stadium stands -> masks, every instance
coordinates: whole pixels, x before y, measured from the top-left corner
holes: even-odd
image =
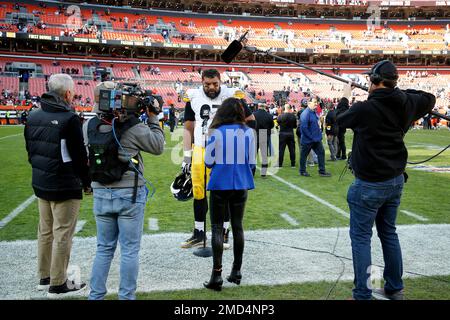
[[[274,71],[268,73],[246,68],[247,73],[242,70],[247,75],[250,82],[247,89],[248,100],[253,102],[255,99],[273,102],[273,91],[290,91],[289,101],[293,103],[299,103],[303,95],[302,91],[309,89],[315,94],[332,99],[339,99],[342,94],[342,83],[324,76],[305,70],[301,72],[282,72]],[[173,66],[161,66],[159,75],[148,71],[150,66],[142,63],[140,75],[134,70],[135,66],[121,64],[117,64],[112,67],[112,75],[116,80],[127,81],[138,81],[146,87],[160,93],[167,103],[174,103],[176,107],[183,107],[184,103],[178,97],[174,84],[179,81],[185,89],[198,86],[201,82],[201,78],[198,72],[183,72]],[[45,80],[42,76],[61,72],[61,68],[78,68],[81,73],[74,78],[76,85],[75,91],[77,95],[81,95],[81,99],[76,102],[82,105],[92,105],[93,97],[93,89],[98,82],[94,81],[90,75],[83,74],[83,63],[61,61],[59,66],[54,66],[51,61],[41,60],[43,74],[30,78],[28,84],[28,90],[31,95],[40,95],[45,92]],[[400,74],[399,84],[400,88],[414,88],[431,92],[437,96],[437,107],[442,109],[450,105],[450,74],[433,72],[417,72],[413,70],[409,70]],[[19,92],[19,81],[17,77],[0,77],[0,88],[15,92]],[[360,90],[355,90],[355,95],[358,100],[366,98],[368,94]],[[4,69],[6,60],[0,60],[0,67]],[[86,98],[89,98],[91,103],[87,103]],[[109,66],[104,63],[103,67]]]
[[[46,92],[46,86],[45,79],[43,78],[30,78],[29,80],[29,84],[28,91],[29,91],[31,95],[35,95],[40,96],[44,93]]]
[[[10,91],[11,93],[18,92],[19,90],[19,81],[18,77],[4,77],[0,76],[0,89],[6,89]]]
[[[393,22],[373,30],[368,30],[366,24],[353,21],[342,23],[330,23],[326,20],[321,23],[313,23],[300,20],[293,22],[270,21],[270,17],[260,20],[249,20],[236,16],[230,16],[230,19],[202,18],[194,18],[190,16],[165,16],[135,14],[116,10],[110,13],[81,9],[79,20],[58,10],[56,6],[51,4],[46,8],[36,5],[21,3],[22,7],[46,24],[46,28],[33,27],[31,33],[36,34],[59,36],[70,31],[77,38],[101,38],[105,40],[117,40],[143,42],[145,41],[169,44],[204,44],[218,46],[227,46],[230,41],[249,29],[249,39],[248,44],[262,48],[313,49],[315,53],[336,53],[343,49],[364,50],[447,50],[450,33],[448,26],[442,24],[410,26]],[[247,93],[250,100],[261,99],[272,101],[273,92],[286,89],[291,91],[289,99],[296,103],[303,97],[302,89],[309,88],[316,94],[330,98],[340,98],[342,91],[342,83],[307,71],[295,72],[281,72],[274,70],[270,73],[263,72],[259,69],[245,69],[250,80]],[[183,73],[180,66],[159,66],[161,72],[152,72],[148,61],[141,64],[139,72],[134,65],[116,63],[111,69],[113,79],[123,81],[138,81],[162,94],[167,101],[172,101],[179,107],[183,106],[174,87],[175,82],[179,81],[183,84],[184,89],[198,85],[201,81],[200,73],[185,69]],[[28,88],[31,94],[42,94],[45,90],[45,80],[42,76],[61,72],[61,69],[74,68],[80,70],[75,76],[76,92],[83,97],[79,102],[86,103],[86,98],[93,99],[92,91],[96,83],[93,75],[89,68],[94,65],[90,56],[91,61],[87,62],[60,61],[60,65],[53,65],[51,60],[41,60],[36,63],[42,65],[43,74],[36,74],[29,79]],[[443,74],[430,74],[424,82],[402,73],[399,85],[405,87],[414,87],[434,92],[438,97],[438,106],[449,106],[450,76]],[[0,27],[7,31],[18,32],[18,26],[9,24],[6,18],[8,13],[16,11],[13,3],[0,1]],[[84,26],[93,21],[98,21],[98,33],[69,30],[67,23]],[[2,77],[0,87],[15,91],[19,90],[18,79]],[[159,32],[164,25],[174,31],[168,38],[164,38]],[[4,69],[6,60],[0,60],[0,68]],[[357,91],[359,98],[365,97],[366,93]],[[102,63],[98,66],[110,68],[110,64]],[[36,60],[24,60],[24,62],[36,62]],[[76,40],[82,44],[86,41]]]
[[[331,53],[342,49],[369,50],[379,49],[404,50],[443,50],[448,48],[447,37],[447,30],[445,25],[417,25],[410,27],[393,23],[388,26],[383,26],[375,30],[368,30],[366,24],[354,22],[343,24],[295,22],[248,21],[233,17],[228,20],[169,16],[141,15],[115,11],[108,15],[101,13],[96,13],[97,20],[107,25],[99,34],[91,33],[76,32],[76,37],[85,38],[93,38],[100,37],[109,40],[168,42],[179,44],[205,44],[226,46],[233,39],[249,29],[249,44],[263,48],[307,48],[314,49],[318,52]],[[67,31],[67,24],[71,27],[77,24],[80,28],[94,17],[91,10],[81,9],[79,19],[74,15],[70,16],[54,7],[43,8],[36,5],[23,4],[27,11],[47,25],[45,29],[34,27],[31,33],[58,36]],[[175,33],[166,40],[160,33],[150,33],[151,27],[159,23],[174,28]],[[14,12],[12,3],[0,2],[0,19],[5,19],[7,12]],[[180,39],[176,34],[195,35],[194,41]],[[382,46],[378,40],[389,40],[388,44]],[[17,26],[3,26],[17,32]]]

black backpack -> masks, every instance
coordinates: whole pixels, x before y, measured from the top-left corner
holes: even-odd
[[[105,125],[105,122],[97,117],[93,117],[88,124],[88,138],[89,160],[89,173],[92,181],[101,183],[102,184],[110,184],[121,179],[123,175],[127,170],[131,169],[129,163],[122,162],[118,157],[118,153],[119,147],[113,134],[113,130],[106,132],[100,132],[98,128],[102,125]],[[125,131],[140,122],[136,117],[131,117],[123,122],[114,122],[114,128],[118,142]]]

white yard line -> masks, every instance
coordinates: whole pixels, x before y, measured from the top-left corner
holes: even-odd
[[[77,221],[77,222],[75,230],[75,234],[80,233],[78,232],[82,231],[83,228],[87,221],[85,220],[81,220]]]
[[[339,260],[331,255],[300,250],[300,248],[327,251],[335,244],[336,228],[298,228],[287,230],[254,230],[245,232],[245,244],[242,285],[278,285],[282,284],[326,281],[334,283],[343,270]],[[194,256],[191,249],[180,249],[179,244],[189,235],[186,233],[144,234],[141,245],[138,285],[137,292],[146,292],[173,290],[204,289],[202,283],[210,278],[211,260]],[[404,273],[405,277],[416,277],[412,272],[431,276],[442,275],[450,275],[450,251],[448,247],[450,236],[450,224],[422,224],[420,225],[399,225],[397,229],[402,249]],[[45,292],[36,291],[37,240],[25,241],[0,242],[0,299],[20,299],[45,298]],[[74,237],[70,261],[70,265],[80,270],[81,281],[89,281],[97,243],[95,237],[84,238]],[[348,228],[339,228],[340,238],[336,246],[335,254],[351,259],[352,255]],[[117,252],[112,262],[108,279],[109,293],[117,292],[120,273],[120,256]],[[374,234],[372,241],[372,261],[374,265],[384,265],[380,242]],[[352,261],[343,258],[346,267],[340,281],[353,281]],[[230,270],[233,260],[233,251],[228,250],[223,253],[223,265],[225,273]],[[225,290],[234,286],[224,280]]]
[[[154,218],[149,218],[148,223],[148,227],[150,231],[158,231],[159,229],[158,223],[158,219]]]
[[[350,216],[347,212],[337,207],[323,199],[315,195],[310,192],[295,185],[276,175],[269,176],[285,184],[291,188],[311,198],[324,205],[328,207],[347,218],[351,217]]]
[[[399,210],[403,213],[420,221],[424,222],[429,220],[429,219],[412,212],[405,210]]]
[[[23,211],[36,199],[37,199],[35,195],[33,195],[30,197],[22,203],[10,213],[5,218],[0,221],[0,229],[2,229],[4,227],[12,220]]]
[[[299,222],[288,214],[289,213],[281,213],[280,216],[284,219],[290,224],[293,226],[299,226]]]
[[[24,134],[22,133],[18,134],[16,134],[3,137],[0,138],[0,140],[2,140],[13,137],[18,136],[20,136]]]

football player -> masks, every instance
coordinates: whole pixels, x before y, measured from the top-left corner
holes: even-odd
[[[210,170],[206,168],[204,161],[205,139],[204,134],[211,123],[217,110],[225,99],[232,97],[244,99],[244,92],[236,88],[229,88],[221,83],[220,73],[215,69],[203,70],[202,77],[202,87],[187,90],[184,100],[186,102],[184,120],[184,130],[183,141],[184,159],[182,165],[183,172],[191,173],[194,199],[194,217],[195,221],[194,230],[192,236],[180,245],[183,248],[188,248],[201,246],[206,238],[204,227],[208,206],[205,189],[209,178]],[[253,128],[256,128],[256,121],[249,107],[244,103],[245,112],[247,125]],[[224,250],[230,247],[228,240],[229,215],[225,217],[224,230]],[[206,182],[205,179],[205,169],[206,171]]]

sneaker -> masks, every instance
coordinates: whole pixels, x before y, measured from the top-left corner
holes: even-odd
[[[39,284],[37,287],[37,290],[40,291],[48,290],[50,286],[50,277],[48,277],[46,278],[40,279]]]
[[[47,296],[50,299],[58,299],[73,296],[79,295],[86,288],[86,284],[84,283],[80,283],[78,284],[73,281],[69,280],[65,280],[67,281],[61,285],[55,286],[50,286],[48,291]]]
[[[309,177],[310,177],[310,174],[307,172],[302,172],[301,171],[300,176]]]
[[[194,229],[193,235],[184,242],[181,244],[181,248],[189,248],[202,246],[206,237],[204,231],[201,231],[197,229]]]
[[[229,234],[230,230],[224,228],[224,232],[223,245],[223,249],[226,250],[230,248],[231,246],[229,242]]]
[[[319,172],[319,176],[324,177],[331,177],[331,174],[327,172],[321,172],[323,173]]]
[[[380,288],[381,289],[373,289],[372,292],[372,297],[377,300],[404,300],[404,291],[402,290],[391,293],[386,293],[384,289]]]

